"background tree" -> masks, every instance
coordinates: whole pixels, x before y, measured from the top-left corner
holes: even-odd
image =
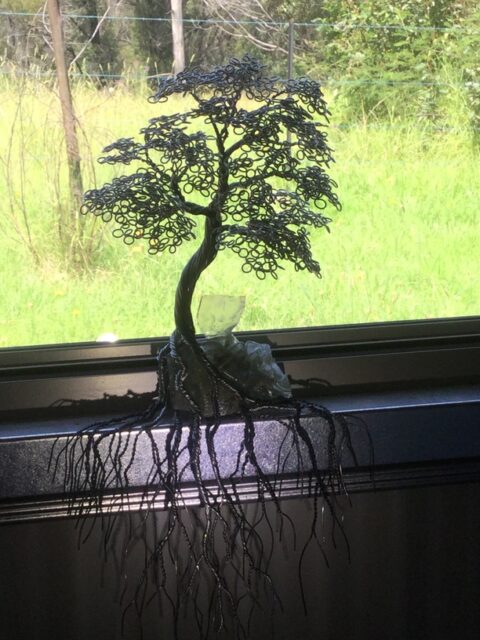
[[[478,139],[479,113],[478,3],[471,0],[326,0],[313,3],[306,0],[221,0],[141,0],[137,2],[117,0],[67,0],[61,3],[63,15],[74,14],[65,20],[68,63],[75,60],[75,72],[97,79],[100,84],[116,84],[123,71],[146,76],[175,72],[182,68],[182,57],[189,64],[213,65],[231,55],[240,57],[254,48],[276,73],[286,73],[287,24],[290,19],[295,23],[295,71],[334,84],[338,112],[341,108],[346,122],[356,119],[412,119],[448,126],[448,93],[458,93],[467,108],[474,138]],[[40,0],[3,0],[2,7],[12,11],[0,18],[0,32],[6,43],[3,61],[35,71],[47,71],[51,66],[50,36]],[[176,7],[181,7],[185,19],[181,30],[179,22],[171,22]],[[178,46],[174,47],[172,26],[176,27]],[[103,19],[107,12],[119,20]],[[180,40],[184,31],[184,48]],[[36,16],[22,14],[38,12]]]
[[[462,25],[462,5],[456,0],[394,0],[387,2],[383,0],[325,0],[322,4],[322,21],[328,26],[320,25],[317,32],[317,45],[307,53],[304,62],[317,78],[339,80],[338,91],[343,102],[343,113],[347,121],[372,116],[376,118],[408,117],[414,115],[415,119],[437,121],[442,83],[437,84],[439,74],[448,60],[447,50],[451,41],[462,37],[462,32],[456,33],[450,27]]]
[[[286,54],[285,43],[285,30],[280,24],[275,24],[278,8],[268,2],[261,2],[257,0],[246,0],[240,3],[235,0],[201,0],[207,15],[217,21],[217,30],[221,33],[221,37],[226,38],[233,43],[239,40],[243,40],[243,45],[247,47],[252,45],[257,49],[267,51],[281,51]]]
[[[122,65],[118,36],[119,32],[117,23],[107,18],[118,16],[122,5],[122,0],[75,0],[62,3],[62,12],[74,16],[68,18],[66,32],[68,60],[70,66],[74,66],[77,72],[93,76],[99,84],[104,85],[111,82],[111,76],[119,75]]]
[[[129,3],[129,10],[133,13],[133,17],[138,19],[131,24],[134,53],[133,58],[141,62],[146,68],[149,76],[161,73],[170,73],[172,69],[172,31],[171,26],[167,20],[163,21],[153,20],[148,18],[169,18],[170,0],[139,0]]]
[[[129,244],[139,239],[148,241],[150,254],[175,250],[183,241],[193,239],[198,220],[204,220],[204,240],[184,269],[176,293],[175,318],[176,329],[188,341],[194,341],[195,330],[190,307],[195,286],[202,272],[215,258],[219,250],[230,247],[243,261],[243,272],[253,271],[259,278],[276,277],[282,261],[292,262],[297,270],[307,270],[318,276],[321,268],[312,256],[306,226],[325,227],[330,220],[322,213],[328,202],[339,208],[339,202],[333,190],[335,185],[325,170],[333,160],[323,129],[329,114],[318,83],[306,78],[286,81],[265,77],[263,65],[248,57],[209,72],[193,69],[161,81],[153,102],[163,101],[173,94],[192,95],[197,105],[187,113],[153,118],[142,131],[142,140],[121,139],[105,148],[101,163],[136,165],[135,171],[85,195],[83,210],[116,222],[113,233]]]

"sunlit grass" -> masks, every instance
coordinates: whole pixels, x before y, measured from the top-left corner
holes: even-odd
[[[330,235],[324,229],[312,234],[313,253],[322,265],[322,280],[307,273],[296,273],[287,265],[277,280],[262,281],[241,272],[241,262],[232,252],[224,251],[199,282],[194,308],[203,292],[247,296],[247,305],[239,329],[339,324],[479,314],[480,308],[478,277],[480,270],[480,172],[478,160],[466,133],[435,133],[429,130],[421,131],[414,122],[406,126],[331,128],[330,137],[337,161],[333,171],[344,210],[334,212]],[[129,248],[106,235],[102,251],[96,257],[96,267],[91,273],[77,277],[64,269],[54,246],[58,203],[66,205],[66,175],[60,112],[57,97],[48,88],[26,86],[19,109],[19,93],[6,84],[0,88],[0,253],[1,294],[0,301],[0,346],[5,346],[94,340],[102,333],[113,332],[122,338],[168,335],[173,327],[173,296],[178,277],[195,244],[185,245],[174,255],[148,256],[142,241]],[[151,105],[137,92],[122,89],[98,91],[83,85],[74,91],[84,156],[93,160],[104,146],[118,137],[132,136],[165,106]],[[112,168],[96,166],[85,160],[85,189],[112,176]],[[27,213],[32,241],[40,257],[36,265],[17,232],[26,234],[23,212]],[[172,101],[171,111],[182,109],[180,101]]]

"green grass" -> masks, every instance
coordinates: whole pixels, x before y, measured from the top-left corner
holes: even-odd
[[[467,133],[442,134],[419,130],[415,123],[389,128],[377,126],[329,130],[337,162],[333,171],[344,210],[334,214],[330,234],[322,230],[312,234],[313,252],[322,265],[322,280],[307,273],[296,274],[288,265],[277,280],[258,281],[253,275],[243,275],[238,257],[225,250],[198,284],[194,308],[203,292],[247,296],[247,306],[238,329],[309,326],[469,315],[480,313],[478,274],[480,270],[480,167]],[[194,249],[194,243],[182,247],[175,255],[147,256],[143,242],[128,247],[106,234],[102,251],[96,257],[96,266],[89,275],[78,276],[63,268],[56,244],[57,209],[66,206],[66,177],[60,113],[56,96],[45,87],[25,86],[19,111],[19,89],[7,83],[0,87],[0,273],[2,284],[0,302],[0,347],[93,340],[108,330],[123,338],[168,335],[173,327],[173,299],[175,286],[183,264]],[[123,90],[99,92],[83,85],[74,91],[85,157],[96,158],[104,145],[119,137],[134,135],[148,118],[158,114],[160,106],[148,104],[139,93]],[[28,219],[32,242],[40,256],[36,265],[17,231],[25,234],[24,211]],[[98,184],[112,176],[112,167],[95,167]],[[93,169],[85,162],[85,188],[94,185]]]

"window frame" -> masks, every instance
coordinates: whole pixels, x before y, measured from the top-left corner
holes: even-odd
[[[375,462],[374,471],[365,463],[345,471],[349,491],[420,486],[427,484],[480,480],[480,437],[475,425],[480,424],[480,317],[442,319],[248,332],[239,334],[240,338],[270,343],[275,357],[293,379],[295,394],[321,402],[333,411],[352,415],[369,426],[380,455]],[[155,387],[156,354],[167,338],[145,340],[129,340],[109,345],[88,343],[2,349],[0,353],[0,458],[3,462],[3,476],[10,488],[0,493],[0,523],[68,515],[64,496],[45,488],[45,478],[23,477],[25,456],[46,468],[49,445],[59,433],[71,433],[78,429],[78,419],[91,420],[88,416],[124,412],[149,400]],[[243,500],[255,499],[254,485],[246,483]],[[286,497],[302,494],[287,483],[284,488]],[[316,379],[308,387],[299,383],[312,378]],[[68,398],[74,402],[52,405]],[[126,394],[131,388],[139,395]],[[135,497],[132,493],[131,503],[135,509]]]
[[[295,381],[316,378],[320,373],[325,384],[320,384],[322,397],[347,393],[442,385],[470,384],[480,380],[480,316],[423,320],[242,332],[237,334],[240,339],[249,339],[271,344],[273,354]],[[82,343],[5,348],[0,351],[0,412],[47,407],[60,398],[75,398],[75,384],[82,378],[81,391],[89,395],[77,397],[101,398],[105,392],[121,395],[125,393],[125,377],[138,378],[135,392],[147,393],[154,388],[156,354],[169,338],[123,340],[112,344],[86,342]],[[39,390],[38,403],[32,400],[36,385]],[[301,392],[302,386],[294,382],[294,390]]]

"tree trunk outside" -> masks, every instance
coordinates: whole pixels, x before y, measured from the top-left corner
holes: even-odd
[[[182,4],[183,0],[171,0],[171,16],[172,28],[173,50],[173,73],[175,76],[184,70],[185,66],[185,52],[184,43],[183,20],[183,9]]]
[[[80,208],[83,195],[83,191],[80,154],[76,130],[75,117],[64,51],[64,44],[61,13],[58,0],[47,0],[48,11],[51,29],[52,40],[63,120],[67,153],[67,158],[69,173],[69,183],[72,203],[68,219],[61,230],[62,234],[62,240],[69,243],[74,250],[76,244],[81,238]]]

